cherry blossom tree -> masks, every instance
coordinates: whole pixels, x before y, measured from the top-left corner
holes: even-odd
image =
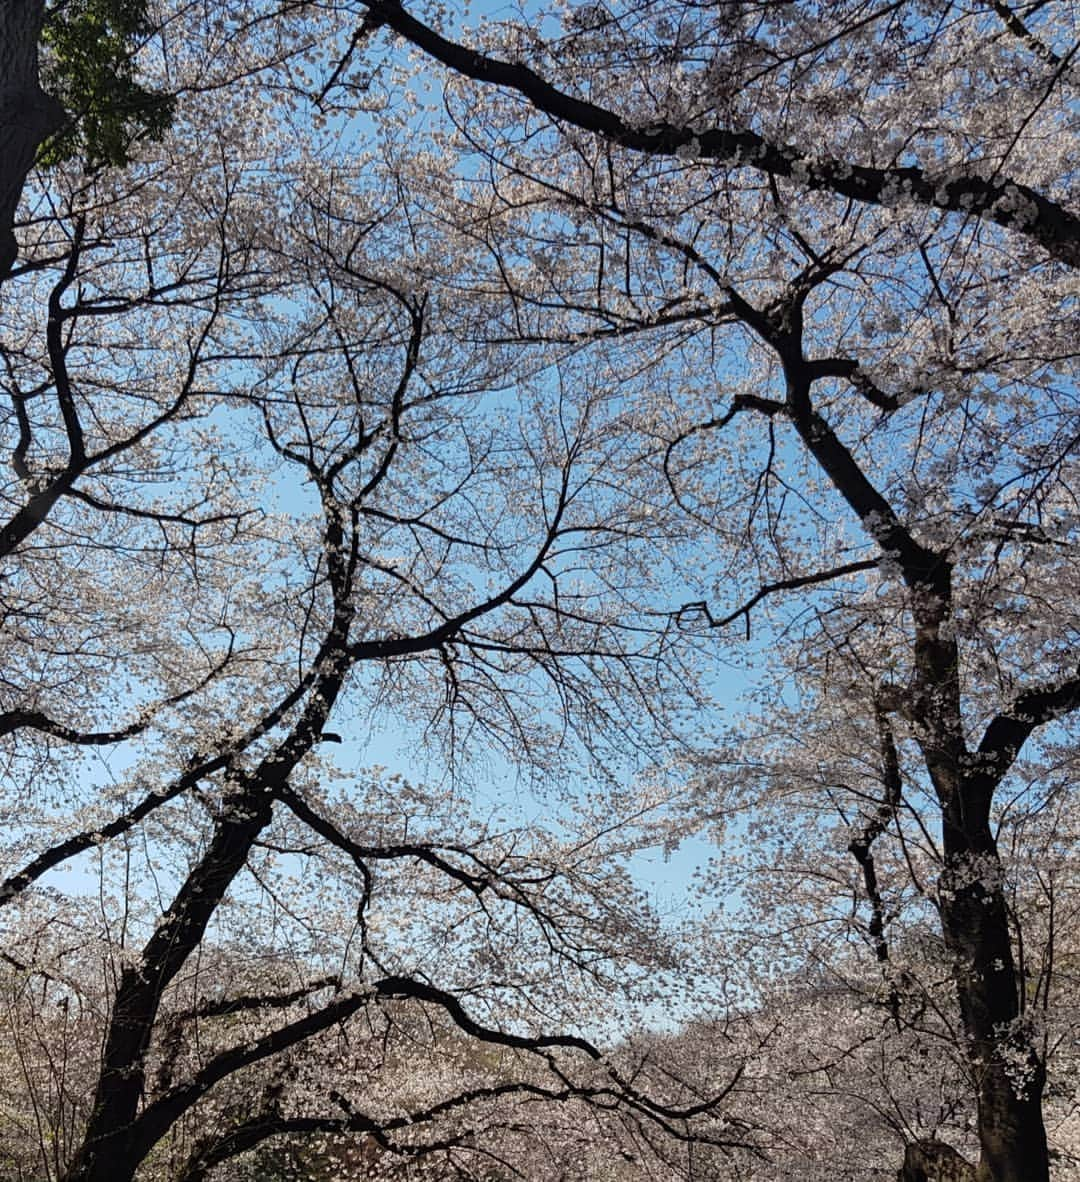
[[[723,1099],[724,1084],[690,1100],[628,1071],[607,1051],[627,1014],[653,1003],[655,974],[677,964],[677,950],[628,877],[626,857],[664,831],[665,789],[630,791],[624,774],[685,745],[679,712],[696,708],[698,644],[672,645],[657,597],[680,527],[625,431],[617,383],[569,353],[477,347],[466,332],[472,303],[452,282],[471,244],[428,218],[396,149],[413,127],[410,107],[383,110],[386,143],[349,152],[305,110],[291,113],[299,61],[320,32],[315,20],[283,49],[272,25],[216,26],[210,14],[188,8],[161,24],[161,72],[178,98],[172,131],[131,143],[125,168],[72,156],[31,175],[18,218],[19,259],[4,281],[4,558],[3,815],[9,833],[0,888],[6,1028],[4,1143],[12,1176],[77,1180],[228,1176],[290,1144],[309,1163],[350,1154],[392,1176],[418,1160],[433,1172],[487,1159],[504,1106],[573,1103],[679,1136]],[[430,788],[333,754],[386,717],[425,740],[437,773]],[[551,814],[546,822],[470,799],[476,763],[494,751]]]
[[[287,1137],[300,1154],[335,1154],[339,1135],[385,1163],[429,1158],[444,1175],[494,1151],[490,1172],[522,1172],[539,1137],[563,1163],[597,1111],[630,1120],[609,1142],[650,1171],[767,1170],[769,1140],[737,1098],[789,1098],[764,1028],[744,1041],[747,1067],[690,1058],[708,1084],[646,1087],[574,1027],[613,985],[638,989],[679,963],[618,867],[618,856],[657,837],[663,792],[614,792],[619,770],[672,752],[680,707],[705,731],[697,675],[705,652],[769,671],[729,743],[702,734],[685,825],[743,817],[763,855],[730,890],[776,922],[747,942],[714,929],[724,972],[741,960],[740,1012],[767,1014],[779,977],[821,1021],[798,1076],[828,1123],[849,1087],[877,1107],[860,1127],[887,1169],[1008,1182],[1047,1178],[1068,1074],[1074,952],[1060,936],[1073,909],[1076,524],[1074,41],[1061,4],[759,3],[531,6],[466,28],[434,6],[56,5],[18,1],[3,9],[5,171],[0,201],[7,454],[3,537],[5,818],[15,832],[3,885],[12,1020],[51,1054],[73,1005],[103,1051],[16,1062],[35,1170],[66,1179],[208,1175]],[[558,803],[572,836],[483,817],[453,794],[344,770],[327,753],[374,709],[417,725],[455,764],[490,743],[540,782],[589,766],[602,788]],[[435,1068],[464,1037],[503,1056],[460,1087]],[[67,864],[95,867],[100,919],[55,883]],[[829,1017],[857,999],[861,1009],[848,1047],[834,1040]],[[79,30],[98,23],[100,56],[76,70]],[[325,1087],[327,1062],[366,1082],[369,1093]],[[801,1170],[826,1143],[787,1128]],[[93,753],[120,745],[123,767],[96,773]],[[895,1069],[911,1067],[928,1086],[905,1092]],[[583,1115],[560,1127],[544,1101]]]
[[[857,693],[849,686],[817,701],[811,716],[823,727],[820,739],[807,734],[807,700],[780,705],[759,719],[757,736],[741,735],[705,779],[724,788],[725,826],[741,835],[726,843],[710,873],[709,894],[736,900],[711,925],[732,945],[724,954],[750,966],[763,1004],[760,1021],[774,1021],[775,1030],[759,1066],[762,1094],[801,1116],[774,1162],[791,1173],[813,1177],[813,1170],[850,1170],[850,1177],[894,1177],[900,1161],[931,1176],[972,1176],[967,1162],[978,1155],[976,1094],[982,1078],[970,1056],[956,1000],[953,959],[941,933],[939,886],[943,857],[926,786],[912,781],[890,798],[886,751],[874,752],[874,728]],[[1016,768],[1006,804],[995,817],[1009,927],[1014,940],[1020,1012],[1048,1074],[1043,1105],[1053,1176],[1068,1177],[1075,1168],[1075,1064],[1074,893],[1065,884],[1075,877],[1074,802],[1062,789],[1062,755],[1069,744],[1054,744],[1054,757]],[[1015,1052],[1007,1062],[1016,1087],[1026,1083],[1027,1061]],[[770,755],[751,768],[746,755],[761,742]],[[918,756],[912,749],[891,764],[897,769]]]
[[[862,721],[869,777],[835,805],[848,827],[846,851],[864,905],[871,955],[885,963],[893,900],[917,882],[939,921],[962,1029],[978,1134],[977,1178],[1009,1182],[1050,1176],[1042,1109],[1048,1048],[1031,1015],[1019,914],[1009,906],[1019,866],[1003,839],[1025,767],[1053,767],[1045,753],[1067,742],[1080,694],[1075,658],[1076,512],[1075,264],[1078,236],[1070,100],[1077,46],[1060,6],[719,4],[575,5],[460,29],[425,9],[372,1],[362,29],[383,29],[365,61],[373,71],[404,41],[444,66],[445,103],[464,162],[461,183],[431,181],[432,199],[473,236],[489,265],[474,284],[498,318],[497,338],[589,347],[622,373],[643,439],[708,550],[700,599],[672,606],[672,630],[714,635],[737,653],[738,637],[773,628],[782,657],[767,708],[813,770],[832,762],[829,700],[845,695]],[[909,812],[923,832],[928,876],[888,884],[874,851]],[[767,724],[726,781],[755,780],[782,740]],[[1033,814],[1050,806],[1054,777],[1030,787]]]

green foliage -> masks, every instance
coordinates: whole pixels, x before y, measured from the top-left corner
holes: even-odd
[[[145,0],[65,0],[47,13],[42,32],[44,87],[62,103],[69,115],[69,123],[41,147],[38,163],[48,165],[81,156],[89,168],[105,165],[122,166],[128,162],[132,145],[143,139],[159,140],[171,124],[175,101],[170,95],[147,89],[136,80],[133,59],[141,39],[152,30]]]

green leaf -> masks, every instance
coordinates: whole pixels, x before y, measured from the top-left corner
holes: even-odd
[[[148,89],[136,80],[133,58],[143,39],[152,31],[145,0],[69,0],[46,13],[42,36],[44,87],[62,103],[70,118],[63,129],[43,144],[38,157],[39,164],[51,165],[82,156],[89,169],[103,165],[121,166],[129,162],[132,146],[143,139],[159,140],[170,127],[176,102],[172,96]]]

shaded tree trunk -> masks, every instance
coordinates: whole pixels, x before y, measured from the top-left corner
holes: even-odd
[[[1003,887],[1003,869],[991,827],[992,796],[1016,752],[971,753],[965,740],[962,723],[958,649],[951,628],[953,594],[950,565],[943,559],[909,579],[916,627],[913,713],[918,722],[923,755],[941,805],[944,867],[938,884],[943,937],[953,960],[953,974],[976,1092],[980,1158],[974,1182],[1049,1182],[1049,1158],[1041,1105],[1046,1071],[1024,1020]]]
[[[898,1176],[898,1182],[976,1182],[975,1169],[948,1144],[932,1139],[907,1144],[905,1148],[904,1163]]]
[[[736,310],[772,345],[783,364],[788,382],[787,413],[806,447],[885,553],[896,556],[909,592],[914,626],[913,673],[907,706],[942,813],[944,865],[940,882],[940,909],[943,937],[950,952],[967,1050],[975,1080],[980,1157],[974,1182],[1049,1182],[1048,1148],[1041,1109],[1046,1070],[1024,1021],[1003,888],[1003,871],[990,824],[993,794],[1026,737],[1003,719],[1003,734],[972,753],[966,741],[962,710],[959,649],[955,638],[952,566],[948,553],[925,546],[909,530],[810,400],[815,373],[802,354],[801,304],[793,302],[779,331],[748,304],[733,297]]]
[[[952,955],[958,998],[976,1082],[981,1156],[975,1182],[1045,1182],[1049,1177],[1048,1149],[1041,1109],[1046,1070],[1023,1021],[1004,896],[1000,885],[1001,866],[989,823],[989,802],[974,801],[962,788],[945,809],[944,830],[946,869],[942,877],[942,924],[946,943]]]
[[[64,113],[60,103],[41,89],[38,68],[38,43],[44,11],[43,0],[6,0],[0,7],[0,281],[10,270],[18,253],[13,227],[24,184],[41,143],[64,123]]]

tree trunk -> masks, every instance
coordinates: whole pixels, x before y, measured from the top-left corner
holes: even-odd
[[[949,1145],[934,1139],[910,1143],[905,1148],[904,1163],[898,1176],[898,1182],[976,1182],[976,1169]]]
[[[8,274],[17,255],[17,248],[13,227],[24,184],[40,144],[63,124],[65,116],[59,102],[41,90],[38,72],[38,42],[44,11],[44,0],[5,0],[0,6],[0,281]]]
[[[129,1182],[163,1131],[137,1122],[144,1089],[146,1056],[163,993],[202,938],[215,909],[244,864],[255,839],[272,818],[269,795],[253,793],[233,800],[237,819],[222,821],[206,853],[182,886],[168,912],[145,947],[138,965],[124,969],[110,1020],[95,1099],[82,1146],[62,1182]]]
[[[944,864],[938,888],[943,936],[950,955],[968,1054],[975,1082],[980,1158],[974,1177],[977,1182],[1049,1182],[1048,1150],[1041,1106],[1046,1072],[1022,1013],[1022,999],[1015,966],[1003,886],[1003,870],[991,827],[992,796],[1008,763],[991,766],[968,750],[961,721],[960,657],[953,630],[951,567],[943,556],[925,569],[908,575],[916,628],[913,706],[920,728],[919,742],[941,806]]]
[[[945,869],[941,883],[943,937],[952,955],[960,1008],[976,1081],[981,1155],[975,1182],[1049,1182],[1049,1160],[1041,1105],[1046,1071],[1024,1021],[1001,880],[1001,866],[989,822],[989,801],[976,800],[962,786],[944,811]]]

